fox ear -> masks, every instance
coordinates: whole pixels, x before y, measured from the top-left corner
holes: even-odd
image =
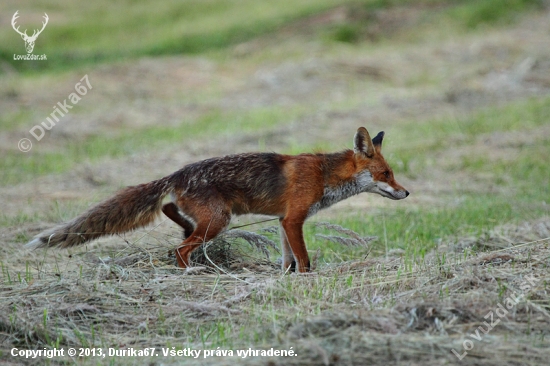
[[[365,155],[370,158],[374,155],[375,151],[373,143],[368,132],[364,127],[360,127],[357,131],[354,138],[354,149],[355,153],[361,153]]]
[[[378,133],[378,134],[372,141],[374,146],[378,153],[379,152],[380,152],[384,135],[386,134],[384,133],[386,132],[382,131]]]

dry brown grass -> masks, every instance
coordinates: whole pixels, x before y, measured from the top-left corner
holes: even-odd
[[[279,268],[262,251],[237,238],[249,239],[267,245],[257,234],[230,233],[203,251],[216,265],[207,262],[186,272],[175,267],[166,247],[148,248],[133,246],[134,254],[127,254],[128,247],[106,258],[94,249],[70,254],[71,265],[62,268],[59,257],[52,252],[29,264],[3,269],[0,305],[0,340],[3,353],[8,355],[11,348],[34,349],[54,347],[156,347],[159,354],[162,347],[177,347],[199,349],[293,348],[299,357],[277,358],[211,358],[185,361],[218,364],[228,364],[237,360],[244,364],[340,365],[389,364],[441,365],[459,362],[451,350],[463,353],[462,343],[470,339],[474,347],[460,363],[474,365],[541,365],[550,357],[550,349],[547,338],[550,327],[550,298],[547,288],[549,280],[550,239],[546,236],[550,227],[550,218],[546,218],[516,226],[496,229],[477,239],[452,241],[426,256],[423,261],[408,267],[398,255],[319,267],[313,275],[281,275]],[[481,342],[469,336],[485,321],[484,316],[506,302],[507,297],[524,293],[525,297],[487,334],[480,333]],[[488,245],[499,240],[515,244],[503,249],[474,251],[474,246]],[[116,363],[141,364],[145,359],[117,358]],[[178,362],[182,359],[161,357],[148,360],[165,363]],[[525,275],[535,279],[534,286],[524,289]]]
[[[26,174],[18,185],[0,187],[0,199],[7,223],[0,229],[1,260],[0,305],[0,363],[37,363],[9,356],[10,348],[31,349],[86,346],[123,348],[172,347],[200,349],[293,348],[299,356],[288,358],[234,358],[184,359],[188,364],[352,365],[379,364],[430,365],[453,364],[488,365],[547,365],[549,357],[550,301],[547,288],[548,279],[550,219],[545,218],[496,229],[474,237],[444,238],[437,250],[420,259],[405,258],[405,251],[394,250],[379,258],[372,251],[366,259],[324,265],[313,253],[314,275],[282,275],[267,242],[253,233],[257,246],[229,236],[194,253],[194,268],[184,271],[174,266],[173,248],[180,242],[179,232],[164,230],[140,232],[121,238],[102,239],[86,248],[29,252],[20,249],[26,239],[60,221],[67,220],[120,187],[159,178],[188,163],[217,155],[262,149],[306,151],[324,142],[338,149],[349,147],[349,132],[366,123],[369,129],[392,131],[388,152],[404,146],[412,151],[427,141],[400,136],[401,127],[524,99],[549,95],[549,11],[540,11],[511,26],[449,36],[431,29],[408,27],[423,17],[414,9],[399,9],[377,15],[381,34],[394,33],[393,39],[360,47],[332,46],[311,37],[310,30],[287,29],[237,46],[225,56],[180,56],[132,60],[86,68],[95,90],[32,151],[65,153],[68,141],[85,142],[90,138],[157,126],[191,127],[214,110],[220,113],[228,127],[210,135],[148,148],[146,140],[134,153],[77,162],[73,168],[56,175]],[[534,142],[544,143],[550,130],[545,126],[490,132],[468,142],[460,135],[449,136],[449,146],[418,168],[413,160],[409,174],[399,174],[399,180],[414,193],[406,200],[407,207],[453,207],[466,188],[468,194],[499,191],[512,196],[518,193],[513,183],[493,186],[493,172],[472,173],[455,166],[468,153],[506,162]],[[84,71],[74,70],[59,74],[28,77],[13,74],[0,80],[8,94],[0,102],[3,120],[11,123],[11,113],[20,110],[31,114],[17,121],[0,136],[3,151],[17,153],[16,142],[51,111],[52,104],[64,98]],[[527,274],[538,281],[496,327],[476,341],[471,335],[510,294],[521,292]],[[324,220],[375,212],[379,206],[391,212],[394,203],[363,197],[319,214]],[[249,132],[233,126],[226,116],[250,118],[250,110],[263,116],[276,107],[284,110],[283,117]],[[149,358],[57,359],[58,363],[168,364],[182,362],[182,358],[160,357]],[[342,229],[324,239],[369,248],[370,239]],[[468,355],[460,363],[451,349],[461,354],[465,340],[473,343]],[[306,112],[287,114],[295,107]],[[388,157],[396,162],[402,155]]]

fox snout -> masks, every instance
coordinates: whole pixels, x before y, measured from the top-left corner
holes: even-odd
[[[384,182],[377,182],[377,187],[379,190],[381,195],[387,198],[389,198],[395,200],[400,200],[405,198],[409,196],[409,191],[404,188],[400,186],[397,189]]]

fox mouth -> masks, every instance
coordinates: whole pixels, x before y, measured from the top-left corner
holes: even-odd
[[[384,197],[394,200],[398,200],[403,198],[405,197],[397,197],[392,193],[381,189],[380,192],[380,194]]]
[[[397,191],[393,190],[391,191],[380,188],[379,189],[379,193],[384,197],[394,200],[400,200],[405,198],[409,195],[409,191]]]

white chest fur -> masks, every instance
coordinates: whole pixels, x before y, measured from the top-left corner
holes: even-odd
[[[310,207],[308,214],[308,217],[313,215],[319,211],[345,199],[363,192],[368,192],[376,186],[369,171],[365,171],[358,174],[351,180],[337,186],[325,186],[324,193],[321,199]]]

